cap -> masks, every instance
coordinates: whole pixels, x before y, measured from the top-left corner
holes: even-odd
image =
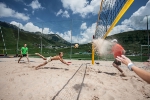
[[[114,39],[110,42],[117,42],[117,39]]]

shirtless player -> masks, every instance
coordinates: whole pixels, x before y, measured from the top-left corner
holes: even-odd
[[[62,57],[63,57],[63,52],[59,52],[59,55],[58,55],[51,57],[46,58],[38,53],[34,53],[37,55],[41,57],[42,58],[44,59],[42,60],[46,60],[44,63],[37,66],[34,66],[37,71],[38,69],[38,68],[47,64],[47,63],[52,61],[53,60],[59,60],[63,63],[67,65],[70,65],[68,63],[64,61]]]

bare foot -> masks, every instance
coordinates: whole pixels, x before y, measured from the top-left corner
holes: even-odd
[[[38,70],[38,67],[35,67],[35,70]]]
[[[126,77],[127,76],[123,73],[122,72],[120,76],[122,77]]]
[[[32,66],[32,68],[36,67],[37,66]]]

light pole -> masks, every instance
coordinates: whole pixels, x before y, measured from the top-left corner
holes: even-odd
[[[19,23],[18,30],[18,34],[17,45],[17,52],[16,56],[18,56],[18,49],[19,37],[19,29],[20,25]]]
[[[42,53],[42,38],[43,30],[43,26],[42,24],[42,28],[41,39],[41,55]]]
[[[42,36],[40,37],[41,39],[41,55],[42,53]]]
[[[70,61],[72,57],[72,21],[74,20],[71,20],[71,46],[70,57]]]
[[[148,25],[148,15],[146,15],[147,17],[147,28],[148,40],[148,53],[149,59],[150,59],[149,46],[149,38]]]

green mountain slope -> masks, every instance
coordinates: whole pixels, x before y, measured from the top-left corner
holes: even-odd
[[[20,30],[19,33],[19,41],[18,48],[19,48],[18,52],[20,53],[20,49],[24,44],[25,42],[28,46],[29,50],[29,54],[34,56],[34,53],[37,52],[41,53],[41,47],[40,49],[41,41],[41,35],[42,37],[42,44],[43,48],[42,51],[43,55],[47,56],[51,55],[52,56],[58,54],[58,52],[64,52],[65,54],[64,58],[70,58],[70,54],[72,49],[72,53],[71,57],[75,59],[81,59],[79,58],[86,59],[91,59],[91,43],[85,44],[80,44],[79,48],[74,48],[73,46],[71,50],[70,45],[71,47],[70,43],[61,38],[59,35],[55,34],[42,34],[42,36],[40,32],[37,32],[33,33],[22,30]],[[148,36],[147,31],[143,30],[137,30],[135,31],[124,32],[122,33],[113,35],[106,38],[107,40],[116,39],[118,40],[119,44],[120,44],[125,48],[127,56],[128,55],[140,55],[131,59],[133,60],[140,61],[141,47],[141,45],[147,45],[148,40]],[[3,22],[0,21],[1,31],[2,29],[2,34],[1,33],[0,34],[0,54],[6,53],[4,51],[3,53],[4,47],[2,39],[2,35],[3,33],[3,35],[5,42],[8,54],[15,55],[17,52],[17,45],[18,33],[18,29],[16,26]],[[142,53],[145,57],[145,61],[148,57],[148,47],[143,47],[142,52]],[[112,55],[108,55],[108,57],[104,57],[104,58],[111,58],[111,59],[113,58]],[[56,47],[54,46],[61,47],[59,48],[50,48],[51,46]],[[97,56],[95,54],[95,59],[98,59],[99,57]],[[67,46],[69,48],[61,48],[62,47],[60,46],[65,47]],[[101,59],[103,59],[103,57],[102,57],[99,58]]]
[[[58,43],[63,43],[60,45],[64,46],[69,45],[71,44],[65,40],[58,35],[56,34],[43,34],[42,36],[47,39],[50,40],[51,40],[55,42],[55,44]]]
[[[38,34],[25,31],[24,30],[20,30],[19,33],[19,40],[18,47],[19,49],[26,43],[29,48],[34,52],[40,52],[41,48],[40,50],[41,41],[41,37],[42,35],[42,44],[43,48],[47,49],[52,46],[69,46],[70,44],[70,43],[64,40],[64,39],[59,36],[55,34],[43,34],[41,35],[41,33]],[[2,49],[4,49],[4,46],[2,38],[2,34],[3,34],[4,42],[5,40],[6,48],[8,49],[8,53],[16,53],[17,48],[18,32],[18,28],[15,26],[4,22],[0,22],[1,29],[0,30],[1,31],[3,32],[0,34],[0,54],[2,54]],[[9,50],[10,49],[12,50]]]

